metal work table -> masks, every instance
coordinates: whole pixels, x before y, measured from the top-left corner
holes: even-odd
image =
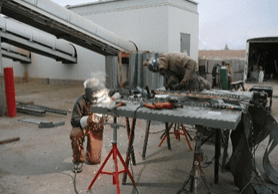
[[[129,137],[129,142],[127,150],[126,159],[126,164],[129,164],[130,156],[129,158],[131,152],[134,165],[135,163],[135,159],[133,159],[134,155],[132,155],[133,147],[134,134],[136,119],[141,119],[157,121],[161,121],[165,123],[166,130],[168,127],[168,123],[176,123],[194,125],[201,125],[205,127],[210,127],[216,129],[216,139],[219,139],[219,141],[216,141],[215,148],[215,178],[214,176],[215,183],[218,183],[219,167],[220,147],[220,137],[221,129],[228,129],[235,130],[241,120],[242,110],[231,110],[218,108],[204,107],[184,106],[183,108],[156,110],[151,109],[143,107],[140,107],[140,103],[135,101],[126,101],[126,106],[122,106],[113,111],[113,114],[119,117],[126,117],[126,119]],[[239,92],[217,91],[212,90],[210,91],[205,91],[210,95],[211,93],[214,97],[216,93],[224,97],[231,96],[235,96],[239,100],[243,100],[248,103],[253,97],[253,92]],[[111,114],[110,107],[114,106],[116,102],[112,102],[109,104],[100,104],[91,106],[91,112],[103,114]],[[128,118],[133,118],[132,121],[131,128],[129,127],[129,123]],[[126,181],[126,175],[123,176],[123,183],[127,182]],[[169,146],[169,138],[167,138],[168,144]]]

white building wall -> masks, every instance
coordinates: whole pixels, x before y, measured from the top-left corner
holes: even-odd
[[[126,39],[134,42],[137,46],[140,51],[149,50],[149,51],[166,52],[168,51],[168,29],[169,25],[168,20],[168,11],[167,0],[136,0],[131,1],[119,1],[94,4],[87,6],[78,7],[74,8],[70,8],[70,10],[75,12],[101,26],[121,36]]]
[[[197,10],[197,3],[193,1],[181,0],[125,0],[127,1],[100,2],[69,7],[69,9],[115,33],[135,43],[140,51],[146,50],[160,52],[180,52],[180,33],[187,33],[191,35],[191,57],[197,61],[198,57],[199,16]]]
[[[96,53],[75,45],[77,52],[77,64],[64,64],[53,59],[38,54],[32,53],[31,56],[31,64],[21,64],[18,62],[13,62],[12,60],[3,58],[3,67],[13,67],[15,77],[23,77],[26,71],[29,77],[34,78],[43,78],[67,80],[84,80],[91,77],[93,73],[100,72],[105,72],[105,57]]]
[[[75,47],[77,50],[77,64],[64,64],[61,62],[57,62],[53,59],[49,58],[36,54],[32,54],[32,64],[28,68],[29,76],[32,77],[46,78],[55,79],[64,79],[83,80],[92,77],[92,73],[100,71],[105,71],[104,61],[106,59],[100,55],[83,48],[75,45]]]
[[[19,62],[14,62],[13,60],[6,58],[2,56],[2,60],[3,68],[7,67],[11,67],[13,68],[14,76],[23,77],[24,75],[25,70],[26,72],[27,66],[30,64],[23,64]]]
[[[192,3],[187,2],[188,6],[184,6],[186,5],[183,0],[171,0],[171,2],[180,6],[169,6],[169,13],[168,11],[169,17],[169,37],[168,35],[169,42],[169,46],[168,51],[180,52],[181,47],[181,43],[180,37],[181,39],[181,33],[188,34],[190,34],[190,56],[196,61],[198,61],[199,39],[199,15],[197,11],[197,7],[198,6],[189,8],[191,7],[188,5],[192,5]]]

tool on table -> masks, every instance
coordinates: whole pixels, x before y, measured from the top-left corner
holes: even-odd
[[[163,100],[166,100],[166,102],[162,102],[150,103],[145,103],[144,106],[148,108],[155,109],[170,109],[179,108],[183,108],[183,105],[179,104],[178,102],[178,98],[172,97],[167,97]]]

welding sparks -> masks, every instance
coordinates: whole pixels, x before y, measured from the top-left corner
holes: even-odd
[[[111,102],[111,99],[108,94],[109,93],[107,89],[106,88],[102,90],[96,93],[96,94],[93,96],[97,98],[97,103],[102,103],[107,104]]]

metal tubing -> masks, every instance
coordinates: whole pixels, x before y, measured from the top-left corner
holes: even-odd
[[[118,127],[114,126],[114,128],[112,124],[113,130],[113,139],[112,143],[116,144],[117,142],[117,133]]]
[[[16,109],[17,107],[17,112],[25,113],[30,114],[45,114],[46,112],[45,110],[41,109],[37,109],[29,108],[17,105]]]
[[[58,109],[52,108],[47,107],[39,105],[34,105],[26,103],[18,102],[18,104],[23,106],[27,108],[35,109],[44,110],[47,112],[58,114],[65,115],[67,115],[68,111]]]
[[[10,143],[15,141],[19,141],[20,139],[20,137],[16,137],[18,138],[13,138],[0,141],[0,145],[3,144]]]

